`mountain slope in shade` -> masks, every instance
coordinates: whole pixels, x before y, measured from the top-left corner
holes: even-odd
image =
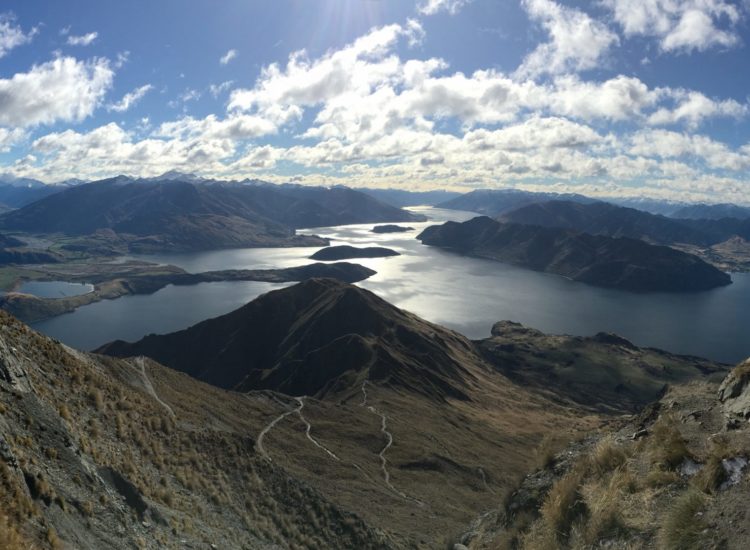
[[[324,395],[358,387],[365,379],[442,400],[447,398],[468,399],[466,388],[471,375],[464,365],[482,363],[470,342],[461,335],[422,320],[389,304],[368,291],[330,279],[313,279],[288,288],[271,292],[226,315],[205,321],[185,330],[162,336],[150,335],[135,343],[117,341],[99,348],[99,352],[117,356],[145,355],[214,385],[245,391],[256,389],[272,389],[292,395]]]
[[[116,235],[130,235],[131,248],[147,249],[199,249],[248,246],[322,245],[325,241],[295,235],[295,228],[360,223],[416,220],[415,215],[382,203],[364,194],[345,188],[303,188],[299,186],[254,186],[209,182],[155,181],[119,177],[70,188],[0,217],[0,226],[20,231],[40,233],[58,233],[77,236],[112,232]]]
[[[695,256],[666,247],[651,245],[636,239],[597,236],[561,229],[499,222],[487,217],[478,217],[463,223],[449,222],[442,225],[429,227],[417,237],[423,244],[451,249],[457,252],[566,276],[574,280],[599,286],[641,291],[691,291],[704,290],[730,284],[731,277]]]

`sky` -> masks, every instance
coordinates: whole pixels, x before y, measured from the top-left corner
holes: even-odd
[[[221,179],[258,178],[275,182],[468,191],[479,188],[508,188],[718,202],[750,203],[750,0],[130,0],[126,2],[111,0],[4,0],[0,6],[0,172],[7,177],[32,177],[49,183],[74,178],[93,180],[121,174],[148,177],[175,170]]]

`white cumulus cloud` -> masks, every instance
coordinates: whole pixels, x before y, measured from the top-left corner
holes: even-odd
[[[0,125],[22,127],[53,123],[58,121],[77,122],[91,115],[100,104],[105,94],[111,87],[114,73],[108,60],[99,57],[89,61],[80,61],[72,57],[59,57],[51,61],[38,65],[34,65],[28,72],[16,74],[10,78],[0,79]]]
[[[549,40],[537,46],[524,60],[516,73],[520,76],[535,76],[546,73],[555,74],[583,71],[598,68],[611,47],[619,43],[618,36],[605,25],[579,10],[563,6],[551,0],[523,0],[522,4],[532,20],[540,24],[549,35]]]
[[[740,39],[736,26],[747,15],[743,2],[730,0],[603,0],[603,4],[610,9],[616,22],[621,26],[626,36],[640,35],[653,37],[659,40],[662,51],[702,51],[714,47],[731,47],[739,44]]]

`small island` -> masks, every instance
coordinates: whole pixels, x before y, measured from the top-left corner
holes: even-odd
[[[413,231],[415,228],[402,226],[391,224],[387,224],[385,225],[379,225],[372,228],[371,232],[379,234],[394,233],[400,233],[404,232]]]
[[[359,248],[346,245],[339,245],[320,249],[309,258],[320,261],[334,261],[357,258],[376,258],[396,256],[400,255],[398,252],[384,247],[373,247]]]

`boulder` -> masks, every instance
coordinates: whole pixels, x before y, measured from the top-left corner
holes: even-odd
[[[750,358],[733,369],[721,384],[718,393],[719,400],[723,403],[725,412],[728,416],[740,416],[744,418],[750,418]]]

